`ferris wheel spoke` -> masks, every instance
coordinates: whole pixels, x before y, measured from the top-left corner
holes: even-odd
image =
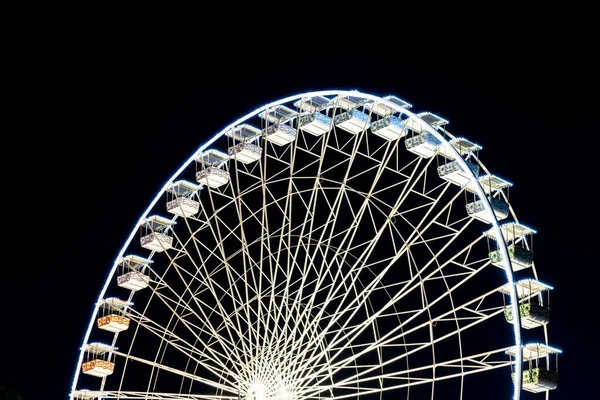
[[[287,328],[294,315],[296,305],[289,305],[284,299],[294,296],[293,289],[294,285],[292,272],[294,268],[295,259],[291,257],[292,233],[294,228],[292,222],[292,198],[298,191],[293,179],[295,170],[294,160],[298,146],[292,144],[291,159],[287,181],[287,194],[283,199],[284,204],[282,208],[273,193],[271,196],[278,206],[282,216],[281,227],[273,233],[279,238],[274,255],[270,247],[268,252],[270,273],[273,281],[269,295],[268,308],[266,312],[265,330],[269,331],[270,336],[266,341],[269,347],[276,347],[277,342],[283,342],[282,348],[290,348],[290,338],[294,337],[299,326],[303,326],[301,320],[294,320],[292,326],[297,328],[291,330]],[[277,356],[287,362],[291,362],[290,358],[296,349],[292,348],[287,353],[283,352]],[[280,273],[285,283],[281,290],[276,283]],[[263,202],[263,212],[266,216],[267,205]],[[266,176],[263,182],[266,190]],[[315,158],[314,163],[319,158]]]
[[[160,341],[162,346],[168,346],[181,352],[191,359],[195,359],[197,364],[210,371],[218,367],[221,372],[233,369],[239,371],[238,366],[242,363],[232,358],[232,354],[228,354],[218,349],[232,349],[236,345],[231,338],[222,335],[223,327],[214,327],[210,323],[217,311],[207,307],[193,307],[181,299],[173,300],[160,293],[154,295],[162,301],[168,311],[172,313],[174,322],[171,322],[167,325],[156,322],[143,315],[137,315],[130,311],[127,315],[134,320],[138,321],[138,326],[154,334]],[[169,330],[168,326],[176,327],[174,324],[185,327],[187,334],[195,341],[194,345],[173,330]],[[228,316],[221,316],[222,320],[227,321]],[[202,350],[195,350],[199,343]],[[214,343],[219,343],[219,347],[215,347]],[[203,337],[211,338],[206,341]],[[189,316],[193,316],[193,322]],[[205,312],[205,308],[210,312]]]
[[[353,328],[357,335],[368,326],[368,323],[376,320],[380,314],[387,309],[390,305],[395,302],[391,302],[386,306],[382,307],[380,311],[374,314],[366,321],[364,325]],[[345,337],[343,337],[339,340],[342,342],[352,342],[352,340]],[[369,294],[362,296],[358,296],[355,298],[362,298],[366,299],[369,298]],[[419,271],[415,276],[419,276],[424,271]],[[425,312],[426,307],[421,308],[421,312]],[[335,345],[335,339],[332,339],[332,344]],[[378,282],[375,278],[372,283]],[[419,313],[415,313],[414,317],[418,316]],[[338,313],[338,315],[344,315],[344,313]],[[410,286],[406,285],[403,287],[407,288]],[[432,259],[436,259],[435,255]],[[415,287],[422,285],[412,286]],[[399,300],[402,297],[398,297]],[[439,212],[441,213],[443,211],[443,210]],[[403,292],[398,292],[401,293]]]
[[[317,195],[320,189],[320,178],[322,174],[323,162],[329,136],[327,133],[320,143],[320,151],[313,156],[313,161],[307,164],[307,168],[311,165],[315,165],[316,171],[312,186],[307,186],[308,200],[302,195],[303,191],[298,186],[299,182],[292,182],[303,209],[298,212],[302,219],[296,228],[292,224],[293,217],[297,213],[292,214],[290,209],[288,224],[287,242],[289,247],[292,241],[292,236],[295,232],[300,244],[292,251],[287,251],[286,268],[286,282],[283,294],[284,298],[291,298],[290,306],[280,308],[281,312],[277,313],[277,320],[282,320],[284,326],[289,326],[294,314],[299,315],[294,321],[309,321],[310,315],[304,312],[304,309],[309,308],[302,300],[307,287],[311,287],[307,283],[308,271],[314,267],[309,256],[303,257],[299,256],[304,253],[308,255],[314,239],[312,238],[317,206]],[[290,355],[296,354],[304,339],[304,334],[312,334],[312,329],[307,329],[300,331],[300,337],[296,339],[299,325],[294,323],[295,330],[289,333],[285,328],[284,346],[289,346],[291,341]],[[292,287],[290,278],[293,274],[295,265],[300,274],[300,283]],[[316,142],[314,148],[318,148],[319,142]],[[320,248],[320,242],[315,246]],[[307,179],[306,183],[311,183]]]
[[[200,310],[208,309],[210,314],[202,313],[203,323],[209,326],[210,336],[216,339],[224,349],[228,349],[237,360],[243,360],[244,352],[238,351],[238,345],[243,347],[244,344],[233,344],[242,331],[241,327],[222,306],[220,301],[225,295],[234,300],[238,298],[233,292],[231,283],[233,278],[226,262],[228,257],[222,245],[223,239],[221,228],[227,225],[219,222],[218,215],[214,215],[214,218],[207,218],[202,229],[208,225],[214,239],[214,249],[210,249],[207,245],[195,239],[194,235],[191,233],[194,255],[189,254],[186,249],[187,258],[195,267],[195,272],[201,282],[199,289],[193,294],[192,298]],[[225,336],[216,333],[217,329],[209,322],[216,316],[220,316],[226,331]],[[199,300],[201,294],[208,292],[216,301],[216,307],[206,307],[206,303]],[[205,267],[211,259],[217,259],[222,266],[210,271]],[[229,284],[224,285],[215,278],[224,275],[228,278]],[[214,212],[215,206],[213,195],[209,189],[210,204]],[[193,261],[197,255],[199,262]],[[203,252],[209,253],[203,257]],[[225,198],[231,197],[221,196]]]
[[[493,351],[440,362],[436,364],[398,370],[393,370],[379,375],[353,376],[342,381],[338,381],[335,385],[319,385],[317,390],[309,395],[314,395],[332,389],[348,389],[354,394],[336,394],[335,399],[341,399],[355,396],[357,392],[362,395],[373,393],[379,393],[392,390],[417,386],[425,384],[433,385],[437,382],[453,379],[462,379],[466,376],[486,372],[494,369],[510,367],[510,361],[506,359],[505,352],[511,348],[501,348]],[[386,385],[375,383],[384,380]],[[441,375],[438,370],[446,370]]]
[[[339,311],[341,310],[336,310],[338,311],[338,315],[344,315],[344,313],[342,312]],[[365,297],[363,296],[357,296],[360,297]]]
[[[232,382],[227,382],[228,386],[223,384],[218,381],[212,380],[174,368],[168,366],[163,363],[155,362],[128,354],[115,351],[114,354],[122,357],[129,362],[134,362],[150,366],[156,370],[163,371],[178,377],[187,378],[193,381],[199,382],[206,385],[232,393],[237,393],[236,385]]]
[[[345,333],[350,334],[359,335],[363,329],[386,315],[386,312],[415,290],[419,290],[424,293],[424,287],[426,282],[433,280],[446,278],[437,276],[451,261],[439,266],[436,270],[429,272],[429,276],[425,276],[420,280],[415,279],[429,266],[424,266],[414,277],[407,281],[397,283],[403,288],[395,293],[395,295],[391,297],[389,302],[381,306],[382,307],[364,320],[364,325],[355,326],[350,330]],[[475,275],[477,271],[461,273],[459,276],[463,280],[455,282],[455,286],[447,286],[447,292],[441,295],[428,304],[424,303],[420,308],[412,310],[403,309],[402,315],[409,317],[401,322],[399,322],[396,329],[391,331],[390,334],[398,330],[404,329],[410,322],[429,310],[431,306],[444,300],[446,296],[451,296],[452,292],[466,281],[470,279]],[[354,337],[344,337],[346,336],[331,341],[331,346],[334,347],[341,343],[352,343]],[[358,294],[355,298],[367,300],[372,297],[370,292],[365,292],[365,294]],[[439,319],[431,316],[422,326],[427,326],[430,322],[434,322]],[[391,340],[394,341],[403,336],[402,334],[397,336],[393,336]],[[451,310],[446,315],[454,312],[457,310]],[[397,286],[396,282],[393,286]],[[393,316],[397,314],[389,314]],[[486,266],[485,263],[482,268]],[[376,289],[381,290],[382,288]]]
[[[368,242],[367,243],[371,246],[367,246],[367,249],[372,249],[375,247],[371,245],[376,242],[376,240],[381,236],[378,234],[376,234],[373,239]],[[346,317],[339,309],[335,311],[337,311],[337,315],[341,316],[338,318]],[[372,283],[371,287],[375,287],[378,282],[375,278]],[[366,298],[368,297],[368,293],[364,296],[360,296],[358,297]],[[366,208],[366,204],[363,203],[364,207],[363,208],[364,211]],[[357,263],[361,260],[359,259],[358,258]],[[399,207],[399,203],[398,205],[395,207]],[[354,225],[358,227],[358,224]],[[383,224],[387,224],[387,221],[386,223]],[[360,218],[361,217],[357,218],[360,219]],[[391,265],[391,264],[392,263],[388,264]],[[336,320],[332,321],[335,322],[335,321]],[[366,249],[365,252],[367,251]]]
[[[82,393],[98,396],[98,398],[107,399],[143,400],[238,400],[238,396],[194,394],[159,392],[150,393],[146,392],[130,391],[86,391]]]
[[[334,227],[337,220],[332,217],[339,212],[342,203],[345,198],[354,221],[360,221],[364,213],[368,208],[368,200],[370,193],[372,193],[377,183],[383,169],[384,163],[379,163],[373,167],[378,169],[369,192],[365,194],[365,198],[358,210],[354,211],[351,203],[343,186],[341,186],[336,196],[333,204],[329,210],[335,210],[335,213],[330,212],[327,221],[333,221],[331,227],[329,237],[326,242],[330,243],[335,238],[334,231]],[[341,231],[336,234],[343,237],[341,240],[343,244],[346,240],[352,241],[357,231],[359,223],[354,223],[348,228],[339,230]],[[356,147],[355,145],[353,153],[350,157],[343,181],[354,179],[356,176],[350,176],[350,172],[356,152]],[[308,302],[309,306],[305,309],[310,309],[310,305],[314,302],[315,296],[312,296]],[[333,255],[332,259],[336,260],[340,254],[339,249]],[[346,287],[345,279],[342,279],[340,287]],[[327,266],[326,271],[334,270],[331,266]],[[336,277],[332,277],[334,283],[339,276],[338,272]],[[318,293],[319,283],[313,293]],[[323,237],[323,233],[318,241],[322,243]],[[329,297],[335,294],[331,291],[327,296]],[[343,264],[346,252],[341,258]],[[386,154],[389,150],[389,144],[386,150]],[[330,289],[336,286],[331,284]],[[322,265],[328,265],[325,261]],[[328,276],[328,274],[323,274],[323,276]],[[319,246],[315,249],[319,250]],[[324,300],[327,302],[330,300]]]
[[[332,217],[335,213],[336,207],[336,203],[340,198],[341,191],[339,191],[337,196],[333,203],[330,203],[327,196],[323,196],[330,211],[329,216],[323,228],[332,223]],[[308,227],[309,237],[308,241],[309,243],[314,232],[321,227],[314,228],[312,219],[308,220],[309,213],[306,213],[304,222],[301,224],[303,232],[306,227]],[[310,215],[314,215],[316,208],[318,191],[323,191],[323,188],[319,186],[319,181],[316,181],[309,201],[313,204],[313,213]],[[319,286],[322,285],[318,282],[313,292],[313,296],[309,296],[308,305],[303,310],[310,310],[314,299],[317,293],[319,293]],[[317,245],[313,254],[313,256],[305,258],[305,272],[307,267],[310,268],[313,263],[309,261],[315,258],[317,252],[321,252],[321,247]],[[307,321],[315,316],[310,316],[310,312],[302,311],[300,305],[306,303],[297,301],[296,303],[298,311]],[[323,262],[320,272],[324,275],[330,275],[330,268],[327,264],[327,262]],[[312,334],[313,330],[304,330],[299,341],[298,339],[296,343],[300,344],[303,342],[303,338],[308,334]],[[319,243],[322,241],[323,233],[327,230],[322,228],[321,238],[317,240]],[[303,291],[299,289],[297,298],[301,298]],[[305,281],[301,288],[307,287],[308,286]],[[304,273],[303,276],[307,276],[309,274]],[[299,327],[299,324],[295,325]],[[293,351],[295,348],[292,348]]]
[[[235,353],[240,343],[233,344],[234,338],[240,336],[242,332],[240,327],[223,308],[207,308],[211,313],[208,315],[202,311],[207,306],[198,299],[198,293],[194,293],[191,297],[196,307],[187,307],[193,309],[198,309],[204,314],[200,316],[196,314],[195,317],[203,320],[205,325],[207,325],[210,332],[210,336],[218,341],[223,348],[230,349]],[[223,298],[222,296],[231,296],[228,292],[210,277],[203,279],[202,283],[207,285],[218,305]],[[214,320],[215,315],[220,315],[219,320],[224,321],[227,332],[226,337],[218,334],[216,328],[210,324],[211,316]],[[233,301],[240,302],[235,295],[231,297]],[[177,265],[173,263],[173,268],[177,270]],[[199,330],[199,332],[206,332],[206,329]],[[231,277],[233,273],[227,274]],[[238,355],[237,359],[242,359]],[[219,291],[215,290],[219,287]]]
[[[376,349],[392,349],[398,346],[399,339],[409,337],[423,330],[428,330],[431,324],[447,321],[453,322],[459,320],[464,323],[428,342],[410,342],[403,340],[403,346],[410,349],[397,356],[363,371],[359,375],[369,374],[381,367],[398,361],[420,351],[427,350],[432,346],[451,337],[460,335],[464,331],[472,328],[488,319],[503,312],[503,307],[496,306],[488,309],[471,308],[475,304],[480,304],[486,298],[497,291],[492,291],[442,314],[430,317],[431,320],[412,327],[408,326],[411,321],[400,321],[398,325],[372,343],[353,346],[354,338],[346,338],[351,347],[356,347],[358,351],[348,358],[331,364],[336,369],[345,369],[358,359]],[[411,311],[402,311],[406,314],[411,315],[411,320],[415,315],[426,311],[426,307]],[[446,319],[452,315],[457,316],[453,319]],[[436,365],[443,362],[438,360]],[[339,349],[345,348],[341,344]]]

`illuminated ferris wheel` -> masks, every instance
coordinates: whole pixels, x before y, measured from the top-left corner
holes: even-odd
[[[550,285],[539,279],[533,256],[533,237],[537,232],[518,219],[509,201],[510,182],[490,172],[478,157],[482,146],[447,131],[448,121],[431,112],[412,112],[413,105],[395,96],[376,96],[356,91],[333,90],[299,94],[264,105],[224,128],[196,151],[165,184],[143,214],[116,258],[96,304],[82,344],[70,395],[71,399],[220,399],[233,400],[444,399],[549,398],[558,381],[558,349],[550,345],[548,334]]]

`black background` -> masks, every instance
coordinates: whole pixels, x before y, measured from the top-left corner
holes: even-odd
[[[96,300],[117,254],[156,192],[197,148],[231,122],[269,102],[298,93],[318,90],[351,89],[382,96],[393,94],[413,104],[413,111],[431,111],[450,121],[448,131],[484,146],[480,157],[492,172],[512,182],[511,203],[522,222],[538,231],[533,240],[537,268],[544,281],[554,286],[551,296],[552,318],[550,329],[551,344],[564,350],[559,359],[560,382],[551,399],[586,399],[594,375],[595,329],[591,323],[595,312],[598,262],[594,255],[598,223],[596,185],[597,130],[592,112],[596,101],[591,88],[592,66],[575,38],[568,40],[550,24],[539,29],[515,20],[509,37],[501,34],[479,37],[481,27],[473,27],[460,37],[445,38],[443,28],[432,42],[426,36],[400,37],[388,44],[382,39],[391,35],[337,35],[334,40],[298,41],[298,31],[288,43],[275,45],[267,40],[199,40],[182,46],[176,37],[161,41],[159,35],[149,40],[141,33],[123,37],[91,35],[83,40],[72,30],[48,37],[40,34],[17,54],[14,73],[7,79],[15,90],[7,112],[15,123],[4,132],[5,219],[2,334],[4,343],[0,359],[0,385],[18,391],[24,399],[62,399],[68,397],[79,351]]]

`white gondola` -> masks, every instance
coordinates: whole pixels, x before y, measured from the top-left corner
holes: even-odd
[[[515,282],[515,286],[518,298],[520,299],[519,304],[519,314],[522,328],[531,329],[545,325],[549,322],[550,317],[549,298],[549,291],[553,289],[551,286],[534,279],[527,278]],[[509,305],[504,308],[505,319],[510,323],[514,323],[516,319],[514,317],[512,307],[513,306]],[[511,290],[511,284],[506,284],[498,290],[506,297],[510,296]],[[544,298],[543,294],[546,294],[546,298]]]
[[[186,197],[178,197],[167,202],[167,211],[171,213],[179,216],[184,218],[192,216],[196,214],[199,210],[199,202],[190,198]]]
[[[397,140],[407,134],[407,129],[404,123],[406,122],[395,116],[391,115],[390,116],[384,117],[371,123],[371,132],[376,135],[386,140],[391,141]]]
[[[105,392],[85,389],[81,389],[83,390],[78,390],[71,392],[71,396],[73,399],[80,400],[88,400],[101,399],[105,398]]]
[[[116,314],[109,314],[98,318],[97,323],[98,328],[112,332],[121,332],[128,329],[130,323],[130,319]]]
[[[523,360],[526,364],[523,369],[522,374],[522,386],[523,390],[534,393],[544,392],[555,389],[558,384],[558,363],[557,356],[563,351],[541,343],[529,343],[522,346],[522,356]],[[516,357],[519,347],[513,347],[505,352],[512,358]],[[556,359],[556,363],[553,370],[550,366],[550,359],[553,354]],[[514,382],[514,370],[511,375]],[[540,362],[540,360],[546,360],[546,362]]]
[[[371,102],[365,104],[365,108],[369,109],[374,114],[381,118],[372,122],[370,126],[372,133],[389,141],[394,141],[406,135],[407,131],[406,121],[394,115],[399,111],[397,109],[382,102]],[[412,108],[411,104],[395,96],[387,96],[382,99],[386,100],[402,109],[406,110]]]
[[[442,164],[437,167],[438,176],[443,179],[448,181],[461,187],[467,185],[472,179],[471,174],[466,170],[462,167],[458,160],[454,160]],[[479,174],[479,167],[478,165],[467,160],[464,160],[465,163],[475,177],[476,180]]]
[[[264,139],[275,144],[281,146],[291,143],[296,139],[297,132],[296,129],[285,123],[292,120],[298,116],[298,112],[288,107],[282,105],[278,105],[261,112],[258,116],[272,124],[262,130]]]
[[[136,291],[147,287],[150,280],[149,276],[141,272],[137,271],[132,271],[124,274],[118,277],[118,285],[124,288]]]
[[[117,349],[115,347],[100,343],[92,343],[84,345],[84,349],[86,361],[82,363],[82,372],[85,374],[103,378],[112,374],[114,371],[115,364],[109,359],[110,352],[111,352]]]
[[[99,305],[99,316],[97,319],[97,328],[115,333],[124,331],[128,329],[130,325],[130,319],[123,315],[125,308],[131,305],[131,302],[126,301],[115,298],[108,298],[102,300]]]
[[[500,239],[505,241],[513,272],[531,267],[533,260],[533,252],[531,248],[531,243],[528,242],[527,238],[536,233],[534,230],[524,225],[512,222],[501,224],[500,229],[502,236]],[[495,266],[506,267],[500,249],[489,251],[490,262]],[[488,238],[498,241],[496,230],[493,226],[485,233]]]
[[[359,110],[355,109],[350,110],[346,111],[339,114],[334,117],[334,122],[335,126],[339,127],[353,134],[356,134],[361,132],[370,127],[370,123],[371,117],[365,113]]]
[[[346,111],[341,112],[334,116],[333,121],[334,125],[343,129],[353,134],[359,133],[369,128],[371,120],[371,116],[358,108],[362,107],[366,107],[366,105],[372,103],[372,101],[359,96],[344,95],[346,96],[336,96],[333,100],[334,105]]]
[[[144,268],[148,266],[152,261],[145,258],[133,255],[129,255],[120,259],[118,263],[118,268],[119,274],[117,277],[117,285],[123,288],[135,291],[148,287],[150,280],[149,276],[144,273]]]
[[[486,210],[483,200],[475,200],[477,201],[470,202],[466,204],[466,210],[468,214],[481,221],[490,224],[494,222],[494,217],[489,214]],[[499,197],[496,197],[489,199],[490,204],[496,219],[499,221],[506,219],[510,213],[510,206],[506,201]]]
[[[201,187],[197,184],[183,180],[178,181],[173,183],[168,187],[167,192],[168,199],[166,207],[168,212],[179,216],[185,218],[192,216],[198,213],[200,207],[200,203],[192,198],[197,193],[200,188]]]
[[[162,252],[171,248],[173,243],[173,238],[164,233],[158,232],[153,232],[147,235],[146,235],[141,238],[141,246],[152,251]]]
[[[229,172],[216,167],[208,167],[202,170],[201,170],[196,173],[196,178],[197,182],[201,183],[214,189],[218,188],[226,184],[230,181],[230,176]]]
[[[429,158],[433,156],[438,150],[442,143],[442,142],[429,132],[425,131],[426,132],[419,133],[405,139],[405,146],[407,150],[420,156],[424,158]]]
[[[466,204],[466,209],[468,214],[481,221],[487,223],[493,223],[493,217],[486,212],[483,201],[479,199],[476,191],[477,185],[483,189],[484,193],[488,195],[488,199],[494,212],[495,218],[499,221],[506,219],[510,214],[510,206],[501,192],[505,189],[511,187],[511,183],[504,180],[493,175],[485,175],[478,177],[477,182],[470,181],[465,187],[467,191],[475,194],[475,200]]]
[[[226,133],[226,135],[238,141],[239,143],[228,148],[228,155],[235,160],[247,164],[252,163],[259,160],[262,154],[262,148],[258,145],[250,142],[256,141],[263,133],[260,129],[247,124],[243,124],[232,129]]]
[[[201,169],[196,172],[196,181],[201,184],[208,186],[211,188],[215,189],[227,184],[230,180],[230,175],[228,171],[222,169],[230,156],[217,150],[211,149],[202,153],[196,160]]]
[[[297,133],[296,129],[290,126],[283,123],[277,123],[267,127],[263,131],[263,135],[266,140],[280,146],[286,145],[292,142],[296,139]]]
[[[300,116],[298,122],[299,128],[315,136],[320,136],[330,131],[332,127],[332,118],[328,116],[317,111],[311,113]]]
[[[140,238],[140,243],[142,247],[152,251],[161,252],[171,249],[173,245],[173,238],[166,233],[166,230],[174,224],[174,221],[160,216],[151,216],[140,222],[140,227],[142,234]]]
[[[243,142],[229,148],[228,151],[232,158],[245,164],[249,164],[259,160],[262,154],[262,149],[259,145]]]
[[[332,124],[333,119],[327,115],[328,110],[333,106],[333,101],[325,96],[304,97],[293,104],[303,113],[298,118],[298,128],[315,136],[320,136],[330,131],[333,125]]]

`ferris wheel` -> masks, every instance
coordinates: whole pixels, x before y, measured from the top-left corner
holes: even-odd
[[[508,197],[512,183],[488,171],[479,157],[483,146],[447,131],[449,121],[429,111],[413,111],[413,105],[393,95],[377,96],[356,91],[330,90],[299,94],[266,104],[224,128],[193,153],[157,194],[134,228],[110,269],[86,331],[73,378],[70,399],[183,399],[232,400],[445,399],[548,398],[558,382],[558,348],[551,346],[548,336],[550,285],[539,279],[533,256],[533,237],[536,231],[518,219]]]

